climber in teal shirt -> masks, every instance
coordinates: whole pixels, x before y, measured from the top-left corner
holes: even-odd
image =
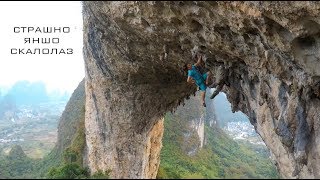
[[[190,70],[190,68],[188,68],[188,80],[186,81],[190,82],[190,78],[194,78],[193,79],[201,91],[206,91],[206,87],[205,80],[206,80],[208,75],[207,75],[208,73],[201,74],[201,72],[197,69],[196,65],[192,65]]]
[[[188,64],[186,65],[188,70],[188,77],[187,82],[190,83],[195,83],[199,88],[201,92],[202,103],[205,108],[206,106],[205,101],[205,97],[206,89],[209,84],[212,80],[211,74],[210,71],[206,72],[202,72],[205,70],[203,70],[204,62],[201,55],[196,55],[197,61],[194,65]],[[211,84],[210,87],[212,86]]]

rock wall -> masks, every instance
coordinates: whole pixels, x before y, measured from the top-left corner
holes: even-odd
[[[157,175],[158,170],[160,163],[159,158],[160,160],[160,153],[162,146],[162,140],[164,128],[164,119],[162,118],[161,120],[157,121],[157,122],[153,127],[147,136],[147,145],[144,154],[143,162],[148,164],[143,165],[144,169],[144,174],[143,172],[142,177],[146,177],[155,179]]]
[[[192,1],[158,2],[117,1],[99,2],[83,2],[84,36],[84,54],[86,73],[86,123],[87,159],[92,173],[99,169],[111,169],[113,178],[151,178],[156,168],[145,173],[146,166],[151,163],[144,159],[152,128],[166,111],[174,109],[185,98],[195,92],[195,87],[186,84],[186,74],[182,69],[184,64],[191,61],[192,52],[201,51],[206,54],[206,65],[214,73],[219,69],[225,69],[226,83],[223,89],[232,105],[233,111],[241,111],[248,115],[252,123],[273,154],[280,172],[283,178],[320,178],[320,132],[319,128],[320,110],[320,21],[319,14],[320,2],[237,2],[196,2]]]

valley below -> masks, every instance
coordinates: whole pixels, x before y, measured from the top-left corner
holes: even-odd
[[[15,145],[20,145],[23,149],[26,155],[31,158],[36,159],[42,158],[50,152],[54,146],[57,140],[57,126],[61,115],[64,109],[67,102],[65,101],[59,101],[55,102],[40,103],[36,105],[24,105],[18,106],[13,110],[8,110],[5,114],[5,116],[0,119],[0,143],[1,153],[4,155],[8,155],[12,146]]]

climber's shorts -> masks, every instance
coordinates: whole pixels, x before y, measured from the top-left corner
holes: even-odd
[[[200,90],[202,91],[206,91],[207,85],[206,87],[205,83],[200,83],[202,84],[198,85]]]
[[[202,74],[204,82],[203,80],[201,83],[197,84],[198,85],[200,90],[202,91],[206,91],[207,85],[206,87],[205,81],[207,78],[207,73],[203,73],[205,74]]]

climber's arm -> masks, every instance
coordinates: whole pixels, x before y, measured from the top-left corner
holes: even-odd
[[[202,66],[203,62],[204,64],[202,57],[202,55],[198,55],[198,59],[196,63],[193,65],[200,67],[198,66]]]
[[[191,84],[195,83],[195,82],[191,76],[188,76],[187,81],[189,83],[193,83]]]

